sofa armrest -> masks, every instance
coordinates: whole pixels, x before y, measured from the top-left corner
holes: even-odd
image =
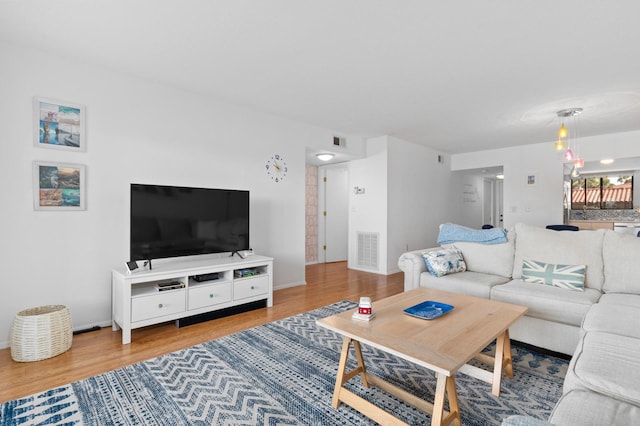
[[[404,253],[399,257],[398,266],[404,273],[404,292],[413,289],[418,288],[420,283],[420,274],[427,271],[426,265],[422,256],[422,252],[429,249],[425,248],[425,249],[416,250]]]

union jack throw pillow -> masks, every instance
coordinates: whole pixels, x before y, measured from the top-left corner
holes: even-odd
[[[523,259],[522,272],[522,280],[530,283],[543,284],[576,291],[584,291],[586,265],[573,265],[551,264],[533,260],[529,260]]]

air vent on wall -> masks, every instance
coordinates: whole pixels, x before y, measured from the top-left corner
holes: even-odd
[[[364,232],[357,232],[357,265],[361,267],[371,268],[377,270],[378,268],[378,241],[379,235],[378,233]]]
[[[334,136],[333,139],[333,145],[336,146],[342,147],[346,147],[346,138]]]

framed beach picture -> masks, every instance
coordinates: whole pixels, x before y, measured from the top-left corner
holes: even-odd
[[[33,165],[34,199],[34,210],[52,210],[56,211],[75,210],[86,210],[86,189],[85,180],[86,166],[82,165],[44,162],[35,161]]]
[[[50,99],[34,97],[34,145],[45,148],[50,148],[82,152],[86,151],[85,122],[86,122],[84,106],[62,101],[58,101]]]

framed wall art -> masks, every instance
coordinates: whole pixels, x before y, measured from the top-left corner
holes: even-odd
[[[40,147],[85,152],[86,147],[85,124],[86,120],[85,116],[86,112],[84,106],[62,101],[58,101],[50,99],[34,97],[34,145]]]
[[[34,199],[34,210],[52,210],[56,211],[75,210],[86,210],[86,187],[85,182],[86,166],[75,164],[56,163],[35,161],[33,165]]]

